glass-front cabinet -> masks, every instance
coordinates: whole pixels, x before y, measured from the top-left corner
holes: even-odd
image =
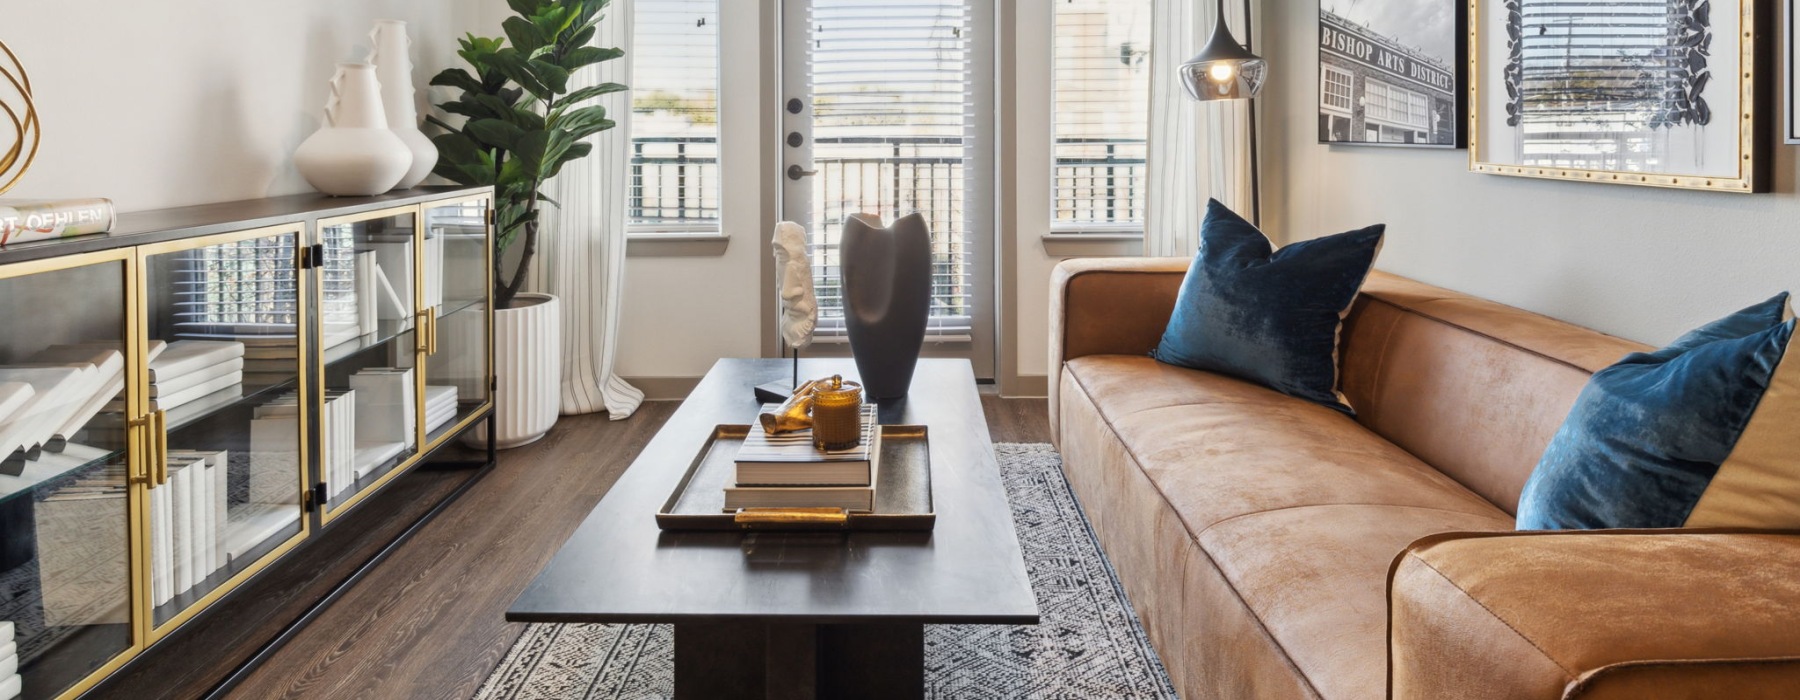
[[[47,698],[84,691],[98,675],[114,669],[145,643],[140,579],[142,488],[148,474],[136,364],[129,359],[140,352],[135,314],[136,270],[129,249],[0,265],[0,341],[0,613],[0,697]]]
[[[305,503],[307,451],[301,323],[306,316],[307,280],[301,268],[304,227],[287,225],[139,247],[146,317],[140,358],[146,368],[141,388],[151,437],[147,524],[153,639],[163,635],[306,535]]]
[[[426,258],[434,263],[426,268],[422,287],[426,324],[424,391],[426,441],[433,447],[448,436],[460,432],[491,399],[490,372],[491,320],[488,308],[492,268],[488,238],[490,200],[485,198],[425,207],[423,241]]]
[[[490,279],[491,199],[484,189],[407,194],[405,206],[298,197],[160,212],[144,219],[167,227],[68,244],[56,241],[0,247],[0,423],[0,698],[73,698],[184,625],[207,622],[200,614],[290,552],[328,524],[492,412]],[[241,225],[203,218],[228,209],[256,221]]]
[[[320,222],[319,239],[322,249],[319,277],[322,392],[318,397],[321,419],[320,486],[326,520],[331,519],[412,463],[422,447],[423,425],[419,407],[420,376],[419,361],[428,337],[419,304],[421,269],[430,265],[422,252],[418,207],[409,207]]]

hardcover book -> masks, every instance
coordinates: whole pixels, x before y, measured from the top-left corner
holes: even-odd
[[[879,452],[879,434],[876,406],[866,403],[862,408],[862,440],[856,448],[838,451],[822,451],[814,448],[810,430],[770,436],[758,422],[753,424],[736,458],[736,483],[740,486],[833,485],[866,487],[873,483],[876,457]]]
[[[0,245],[110,232],[116,220],[115,207],[108,198],[56,200],[20,200],[0,202]]]

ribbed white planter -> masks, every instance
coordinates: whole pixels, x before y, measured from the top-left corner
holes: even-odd
[[[498,384],[496,396],[496,448],[507,450],[540,440],[554,425],[560,413],[560,357],[561,337],[559,299],[547,294],[520,294],[514,299],[513,308],[497,310],[495,314],[495,371]],[[478,429],[469,432],[469,444],[484,447],[487,431]]]

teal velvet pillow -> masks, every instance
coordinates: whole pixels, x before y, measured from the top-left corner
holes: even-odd
[[[1288,245],[1277,251],[1262,232],[1216,200],[1210,201],[1201,229],[1201,247],[1181,286],[1173,315],[1152,357],[1168,364],[1228,374],[1352,414],[1353,410],[1338,389],[1338,337],[1342,322],[1373,265],[1383,238],[1384,224]]]
[[[1522,530],[1703,527],[1800,528],[1800,357],[1790,351],[1795,329],[1785,293],[1697,329],[1656,352],[1632,354],[1592,376],[1522,491],[1516,526]]]

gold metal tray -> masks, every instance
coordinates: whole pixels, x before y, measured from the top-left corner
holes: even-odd
[[[742,531],[746,530],[861,531],[930,531],[936,522],[932,494],[928,431],[924,425],[882,425],[880,464],[877,477],[875,510],[871,513],[849,512],[834,508],[812,509],[741,509],[734,513],[724,511],[724,488],[734,481],[736,455],[751,428],[747,425],[718,425],[664,506],[655,515],[661,530]]]

